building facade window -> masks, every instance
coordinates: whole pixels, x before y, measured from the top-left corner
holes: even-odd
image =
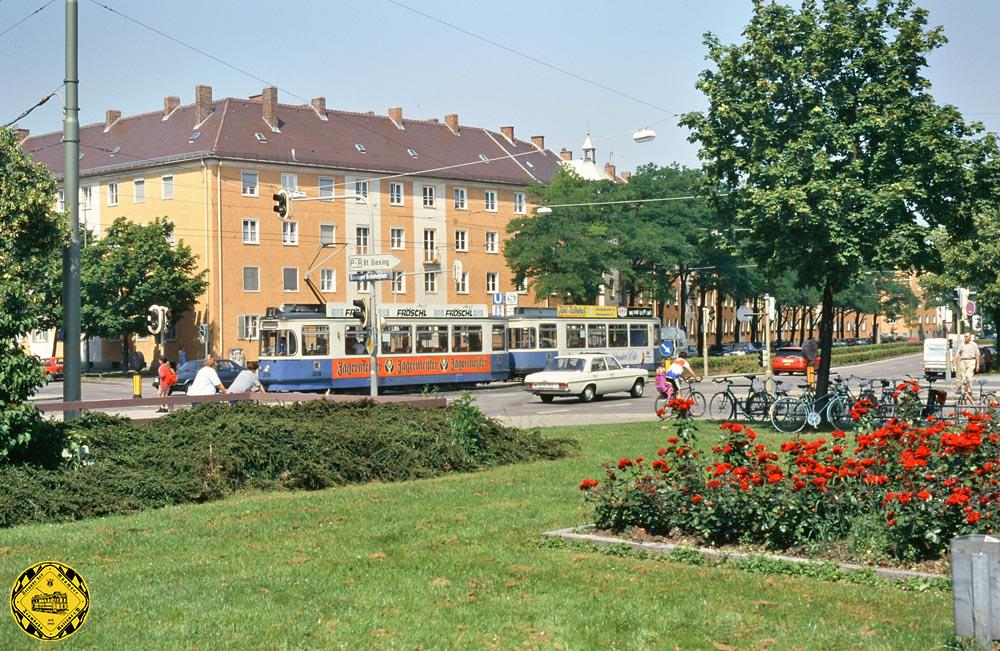
[[[65,195],[64,190],[57,190],[57,212],[63,212],[65,209],[65,199],[64,201]]]
[[[260,292],[260,267],[243,267],[243,288],[244,292]]]
[[[436,245],[436,230],[432,229],[425,229],[423,235],[424,262],[435,261],[437,256]]]
[[[403,183],[390,183],[390,205],[399,206],[403,206],[404,204]]]
[[[336,292],[336,270],[332,269],[321,269],[320,274],[320,291],[326,293],[332,293]]]
[[[437,293],[437,273],[431,272],[425,272],[424,275],[424,287],[425,293]]]
[[[435,187],[431,185],[425,185],[422,187],[423,207],[426,208],[435,208]]]
[[[516,214],[526,214],[526,201],[524,192],[513,192],[513,212]]]
[[[244,170],[241,172],[242,186],[242,195],[255,197],[259,195],[258,182],[258,172],[250,170]]]
[[[299,288],[298,279],[299,276],[297,267],[285,267],[282,269],[283,291],[288,292],[297,292]]]
[[[486,277],[486,289],[487,293],[496,293],[498,290],[498,272],[487,272]]]
[[[487,231],[485,235],[485,248],[487,253],[498,253],[499,249],[498,244],[498,231]]]
[[[489,212],[497,212],[497,195],[496,191],[490,190],[486,190],[484,196],[485,206],[485,210]]]
[[[293,193],[298,190],[298,183],[297,174],[289,173],[281,173],[281,188]]]
[[[118,183],[108,183],[108,206],[118,206]]]
[[[401,271],[392,271],[392,292],[395,294],[405,293],[406,290],[405,285],[405,274]]]
[[[88,211],[92,209],[93,190],[93,186],[85,186],[81,188],[82,195],[81,210]]]
[[[467,210],[467,192],[465,188],[454,188],[454,209]]]
[[[320,223],[320,245],[331,245],[336,243],[336,224],[324,224]]]
[[[145,184],[144,179],[137,179],[133,181],[133,199],[134,203],[143,203],[145,200]]]
[[[390,249],[400,250],[405,249],[405,231],[403,228],[393,227],[390,231]]]
[[[242,221],[242,238],[244,244],[259,244],[259,225],[257,219],[247,218]]]
[[[369,250],[368,241],[369,243],[369,231],[368,227],[356,227],[356,254],[363,255],[368,254]]]
[[[295,246],[299,244],[298,233],[298,224],[294,221],[282,221],[282,244],[288,246]]]
[[[170,200],[174,198],[174,179],[172,175],[165,175],[161,177],[161,199],[166,200]]]
[[[468,252],[468,235],[466,230],[456,230],[455,235],[455,250],[459,252]]]
[[[368,181],[355,181],[355,194],[366,199],[368,198],[369,186]],[[361,203],[365,202],[359,198],[357,202]]]
[[[257,340],[259,335],[259,315],[245,315],[238,315],[237,332],[237,338],[240,340]]]
[[[334,197],[334,179],[331,177],[320,176],[318,179],[318,183],[319,197],[329,199]]]
[[[468,294],[468,286],[469,272],[461,272],[456,278],[455,289],[456,293],[463,294]]]

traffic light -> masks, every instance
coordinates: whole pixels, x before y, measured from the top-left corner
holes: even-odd
[[[165,309],[157,305],[153,305],[148,308],[149,313],[147,316],[147,328],[150,333],[155,335],[163,331],[165,326],[164,321]]]
[[[197,338],[200,343],[204,343],[207,341],[209,333],[209,327],[208,323],[198,324],[198,333]]]
[[[274,193],[272,198],[275,202],[273,210],[282,221],[290,219],[292,207],[291,195],[286,189],[280,189],[278,192]]]
[[[963,297],[964,292],[963,288],[957,287],[953,290],[953,302],[957,305],[960,310],[963,309]]]
[[[362,325],[366,327],[370,325],[371,316],[370,309],[370,298],[366,297],[353,300],[353,305],[358,311],[357,316],[361,322]]]
[[[972,316],[971,322],[972,330],[979,333],[982,329],[982,318],[979,314]]]

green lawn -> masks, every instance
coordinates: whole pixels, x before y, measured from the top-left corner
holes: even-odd
[[[932,648],[946,644],[952,625],[950,592],[906,592],[890,586],[861,586],[605,555],[595,551],[538,547],[540,532],[589,520],[577,487],[581,477],[600,477],[600,462],[621,456],[652,455],[665,435],[655,422],[628,425],[550,430],[553,435],[572,435],[581,441],[581,453],[571,459],[506,467],[487,472],[396,484],[369,484],[308,493],[248,493],[218,502],[63,525],[28,526],[0,531],[0,581],[7,587],[28,564],[47,559],[65,561],[86,577],[93,597],[86,626],[63,645],[67,648],[185,648],[302,649],[359,648],[761,649]],[[0,631],[0,649],[48,648],[22,634],[8,615]]]

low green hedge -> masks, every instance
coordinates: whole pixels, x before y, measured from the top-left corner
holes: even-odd
[[[531,460],[556,458],[566,455],[574,442],[542,438],[538,432],[506,427],[484,416],[467,397],[448,408],[428,409],[402,405],[377,405],[369,401],[342,403],[319,401],[283,406],[209,404],[181,411],[145,425],[101,414],[89,414],[64,427],[69,438],[90,447],[90,456],[82,463],[54,468],[25,463],[0,467],[0,526],[7,527],[30,522],[64,521],[218,499],[244,487],[271,489],[316,489],[348,483],[408,480]]]
[[[895,357],[921,352],[923,348],[922,342],[897,342],[892,343],[833,348],[832,361],[833,366],[841,366]],[[759,355],[745,355],[741,356],[709,356],[709,372],[714,375],[763,373]],[[696,372],[701,373],[704,367],[702,357],[691,357],[690,361]]]

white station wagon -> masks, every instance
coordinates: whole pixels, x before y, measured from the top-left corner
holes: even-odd
[[[643,395],[645,383],[648,375],[645,369],[623,367],[613,356],[601,354],[585,353],[581,354],[560,356],[552,359],[543,371],[528,375],[524,381],[524,390],[539,396],[543,402],[550,402],[557,396],[578,396],[581,402],[591,402],[596,396],[618,392],[627,392],[634,398],[639,398]]]

